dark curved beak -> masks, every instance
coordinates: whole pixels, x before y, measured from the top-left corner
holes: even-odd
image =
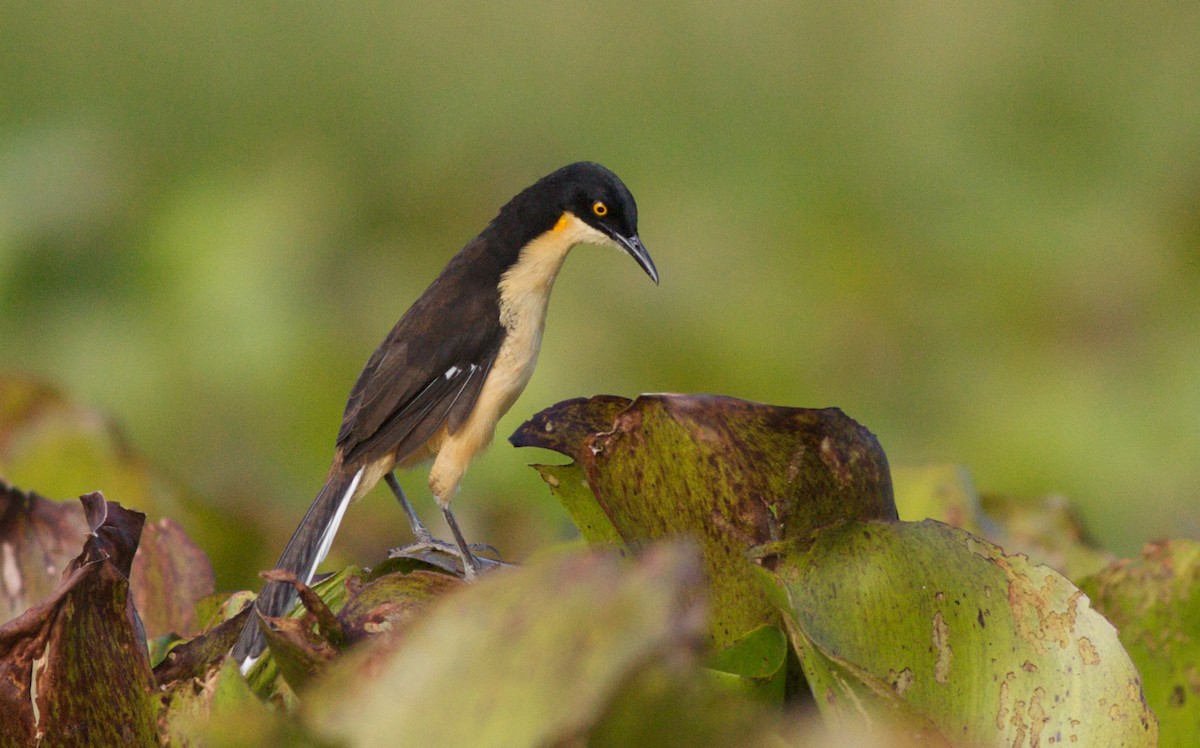
[[[630,237],[615,235],[614,238],[635,260],[656,285],[659,283],[658,271],[646,248],[636,234]]]

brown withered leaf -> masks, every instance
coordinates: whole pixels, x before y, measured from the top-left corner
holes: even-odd
[[[389,637],[407,627],[437,598],[463,585],[458,578],[444,573],[424,570],[384,573],[364,584],[357,574],[345,574],[344,579],[330,578],[310,587],[301,583],[291,574],[276,571],[266,572],[262,576],[271,581],[290,582],[296,587],[303,612],[281,617],[265,617],[259,620],[269,647],[272,661],[292,691],[299,691],[345,647],[368,639]]]
[[[0,596],[0,621],[8,621],[47,596],[57,587],[68,564],[79,552],[80,546],[89,530],[85,517],[78,504],[52,501],[32,492],[22,491],[0,480]]]
[[[333,644],[305,618],[273,617],[263,617],[260,624],[272,655],[281,675],[293,690],[299,690],[330,661],[336,656],[337,651]]]
[[[144,513],[124,509],[114,502],[107,502],[99,492],[93,492],[80,497],[89,530],[83,553],[68,563],[67,571],[68,575],[81,566],[104,560],[110,561],[123,576],[128,579],[145,520]],[[110,522],[109,513],[114,507],[117,512]]]
[[[133,558],[113,557],[114,564],[130,579],[134,598],[150,638],[171,632],[185,636],[194,634],[198,628],[194,611],[197,602],[214,590],[213,570],[205,554],[173,520],[163,519],[140,528],[141,542],[106,537],[122,530],[103,525],[105,506],[103,500],[91,505],[52,500],[31,492],[23,491],[0,481],[0,620],[9,620],[53,592],[86,536],[98,528],[102,536],[90,547],[111,554],[121,553],[120,548],[137,548]]]
[[[162,690],[184,679],[202,678],[215,666],[222,664],[252,612],[252,605],[246,604],[239,613],[197,636],[174,647],[154,669],[156,685]]]
[[[65,579],[47,599],[0,628],[0,713],[0,745],[41,743],[55,746],[157,745],[155,714],[151,697],[153,682],[142,626],[133,607],[128,578],[120,567],[132,560],[144,516],[93,494],[82,498],[88,518],[93,521],[94,532],[88,535],[81,554],[69,563]]]
[[[142,615],[148,636],[152,638],[164,634],[173,633],[186,637],[196,634],[200,626],[195,614],[197,602],[214,592],[215,578],[211,564],[207,556],[173,519],[164,518],[146,525],[132,567],[131,577],[135,602]]]

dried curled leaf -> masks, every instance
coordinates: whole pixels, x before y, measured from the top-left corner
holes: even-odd
[[[127,573],[145,516],[92,494],[81,498],[93,529],[80,555],[70,562],[64,579],[50,597],[0,628],[0,709],[6,717],[0,721],[0,744],[30,744],[36,741],[55,746],[157,745],[156,713],[151,696],[153,682],[144,633],[133,605]]]
[[[32,492],[25,492],[0,480],[0,580],[0,621],[11,620],[56,589],[69,562],[76,557],[89,529],[85,516],[78,504],[52,501]]]
[[[197,601],[213,592],[214,574],[206,555],[173,520],[165,519],[138,528],[142,540],[106,537],[121,530],[104,525],[105,502],[85,499],[85,504],[55,501],[31,492],[22,491],[0,481],[0,607],[0,620],[11,619],[51,593],[90,532],[102,535],[92,545],[95,551],[112,554],[112,560],[130,581],[134,597],[149,638],[169,633],[192,635],[197,628],[194,612]],[[121,548],[137,549],[130,558],[116,555]]]

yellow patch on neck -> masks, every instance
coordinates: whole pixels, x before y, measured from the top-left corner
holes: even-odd
[[[560,217],[552,229],[555,232],[562,232],[567,230],[567,228],[571,226],[574,216],[568,212],[564,212]]]

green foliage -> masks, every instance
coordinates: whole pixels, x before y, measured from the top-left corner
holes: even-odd
[[[1063,496],[1050,496],[1035,500],[995,495],[979,495],[967,470],[959,465],[932,464],[918,467],[908,466],[895,469],[893,475],[898,511],[902,519],[934,518],[987,539],[1013,553],[1022,553],[1045,563],[1070,579],[1078,580],[1096,572],[1116,559],[1112,553],[1098,547],[1087,537],[1077,514]]]
[[[786,635],[777,625],[763,625],[753,630],[724,649],[712,653],[705,663],[712,676],[729,688],[753,694],[771,703],[782,704],[785,695],[787,655],[788,649]]]
[[[400,646],[388,655],[348,658],[331,672],[322,686],[305,695],[307,719],[319,732],[355,745],[376,745],[391,741],[415,745],[537,745],[558,743],[580,734],[596,721],[619,687],[647,665],[696,656],[704,621],[695,588],[701,581],[695,554],[677,548],[650,555],[628,570],[610,556],[575,556],[517,571],[498,572],[440,606],[408,632]]]
[[[1200,346],[1200,180],[1200,5],[863,3],[628,3],[157,4],[0,3],[0,365],[51,379],[123,422],[142,453],[217,509],[196,525],[172,509],[214,560],[222,587],[248,587],[273,559],[273,542],[319,487],[348,390],[373,347],[448,258],[523,184],[574,158],[596,158],[618,170],[638,196],[643,235],[663,271],[663,287],[651,290],[633,266],[581,247],[558,280],[538,372],[501,432],[552,402],[589,392],[718,391],[769,402],[843,405],[870,424],[897,465],[940,459],[968,464],[987,490],[1021,497],[1065,492],[1105,547],[1129,556],[1148,538],[1200,533],[1192,508],[1200,480],[1197,371]],[[570,532],[563,514],[509,455],[498,449],[474,466],[456,508],[464,522],[520,558]],[[364,500],[336,550],[348,564],[394,540],[390,499]],[[64,485],[76,466],[8,479],[62,499],[102,487],[110,498],[147,511],[114,482]]]
[[[894,719],[927,732],[947,745],[1037,745],[1062,742],[1084,745],[1157,746],[1157,724],[1142,695],[1141,678],[1108,621],[1089,608],[1087,598],[1062,575],[939,522],[919,523],[843,523],[817,532],[809,542],[778,549],[779,561],[773,575],[781,585],[779,601],[817,705],[835,724]]]
[[[1161,712],[1163,745],[1183,745],[1194,724],[1195,547],[1177,542],[1154,549],[1140,562],[1117,562],[1086,585],[1122,629],[1121,637],[1064,576],[967,532],[936,522],[898,522],[886,458],[872,434],[838,411],[781,408],[714,396],[656,396],[567,401],[536,416],[513,436],[516,443],[553,448],[574,458],[572,464],[538,469],[596,548],[554,548],[527,565],[491,571],[473,585],[419,561],[395,557],[366,570],[351,566],[297,591],[302,604],[287,617],[255,619],[246,593],[214,597],[208,561],[179,528],[87,495],[81,510],[5,486],[0,499],[7,589],[49,590],[40,602],[0,628],[0,671],[24,689],[5,698],[4,740],[27,742],[37,730],[63,744],[334,745],[801,745],[1154,745]],[[982,532],[1068,563],[1097,561],[1062,505],[978,499],[961,469],[902,471],[896,483],[905,513],[940,513]],[[244,678],[227,652],[250,619],[267,633],[268,651]],[[811,699],[821,713],[824,729],[795,715]]]
[[[1143,677],[1146,699],[1158,718],[1161,730],[1160,745],[1164,748],[1192,746],[1200,732],[1200,543],[1187,540],[1173,540],[1146,546],[1140,558],[1118,561],[1095,575],[1081,581],[1080,586],[1092,599],[1092,604],[1119,628],[1122,641]]]

